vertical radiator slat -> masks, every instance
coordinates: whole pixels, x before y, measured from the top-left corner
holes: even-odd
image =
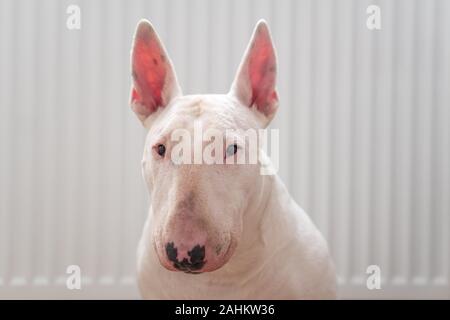
[[[102,55],[107,54],[103,46],[102,32],[104,28],[108,27],[104,25],[105,21],[100,2],[95,2],[87,1],[82,4],[90,6],[83,10],[82,30],[84,39],[84,51],[81,55],[84,57],[83,74],[85,80],[82,85],[84,94],[83,101],[87,108],[85,116],[86,134],[89,138],[85,143],[86,173],[85,177],[86,199],[87,204],[86,213],[87,220],[83,223],[83,227],[85,236],[82,243],[85,247],[83,251],[83,262],[82,269],[90,270],[85,281],[89,283],[97,283],[102,274],[102,270],[99,269],[99,260],[101,256],[101,252],[99,252],[99,241],[101,237],[97,236],[100,226],[99,215],[102,209],[101,201],[106,200],[103,195],[100,174],[102,167],[102,162],[103,142],[100,138],[103,136],[104,124],[102,120],[103,112],[101,105],[103,103],[103,96],[108,90],[100,85],[103,81],[102,74]]]
[[[354,238],[352,249],[353,260],[353,267],[352,276],[355,284],[362,283],[364,272],[369,264],[370,249],[369,240],[371,231],[369,223],[370,213],[371,184],[372,152],[370,145],[372,132],[373,90],[374,80],[372,76],[373,72],[373,38],[375,35],[359,24],[356,28],[355,40],[358,45],[356,47],[354,65],[355,71],[354,110],[354,118],[352,119],[353,135],[353,143],[352,158],[354,161],[354,174],[352,178],[352,193],[353,197],[352,220],[352,231]],[[367,6],[364,2],[357,1],[355,15],[356,22],[362,23],[361,14]]]
[[[333,104],[330,111],[332,130],[330,130],[331,140],[330,150],[331,174],[330,183],[331,187],[330,196],[330,203],[328,207],[330,239],[329,244],[335,260],[337,269],[340,270],[339,282],[344,283],[348,280],[350,271],[348,258],[350,254],[350,226],[349,228],[351,194],[348,182],[351,178],[351,161],[346,159],[351,152],[351,129],[347,122],[351,120],[352,114],[351,104],[353,63],[353,51],[347,48],[352,48],[353,24],[351,17],[354,3],[350,0],[346,0],[344,5],[337,6],[335,14],[341,19],[335,19],[333,26],[336,31],[335,37],[334,82],[332,97]]]
[[[79,84],[79,90],[80,94],[78,107],[81,119],[79,136],[80,144],[79,151],[82,156],[80,160],[80,197],[82,200],[79,204],[77,237],[79,240],[76,247],[76,260],[73,262],[80,266],[83,276],[83,284],[92,284],[92,270],[95,263],[89,256],[94,249],[95,243],[92,242],[93,238],[94,228],[93,224],[94,220],[93,216],[94,212],[92,200],[94,196],[94,168],[93,160],[95,156],[95,151],[94,141],[92,137],[95,120],[92,114],[97,108],[92,102],[94,90],[95,90],[91,72],[95,71],[96,65],[94,58],[93,51],[96,49],[95,42],[96,31],[92,30],[93,26],[92,21],[95,21],[91,15],[96,12],[94,7],[86,8],[86,3],[90,0],[84,0],[78,3],[82,11],[81,28],[78,32],[79,42],[78,52],[79,58],[79,78],[84,80]],[[87,274],[87,270],[91,271]]]
[[[437,1],[434,8],[435,14],[435,28],[436,36],[434,50],[434,78],[435,109],[434,118],[433,135],[432,139],[433,143],[432,176],[432,193],[434,196],[432,201],[431,212],[435,212],[434,220],[431,228],[433,237],[430,242],[432,255],[432,259],[430,263],[433,269],[434,282],[442,285],[448,284],[450,280],[450,199],[450,164],[450,132],[449,128],[450,114],[450,93],[448,85],[450,82],[450,41],[447,32],[450,28],[450,3],[447,1]]]
[[[11,236],[12,257],[11,266],[15,273],[11,280],[13,285],[25,285],[30,279],[34,263],[31,259],[32,231],[32,222],[36,220],[32,213],[32,204],[33,192],[32,187],[34,151],[34,137],[33,130],[34,126],[33,115],[37,111],[33,109],[36,90],[34,83],[35,70],[34,57],[29,55],[29,52],[33,52],[37,43],[35,29],[16,20],[15,25],[17,36],[14,46],[15,63],[13,69],[16,74],[15,85],[12,91],[14,100],[13,116],[11,120],[14,125],[14,134],[12,138],[13,170],[16,174],[13,178],[11,200],[13,204],[12,209],[13,214],[11,221],[14,231]],[[33,25],[36,17],[32,14],[34,8],[33,4],[22,0],[17,2],[17,10],[21,13],[24,20]]]
[[[36,231],[33,235],[32,259],[36,262],[32,275],[34,285],[48,285],[52,278],[52,246],[54,242],[54,228],[53,220],[55,196],[55,184],[56,178],[54,169],[56,160],[53,151],[56,135],[54,114],[59,107],[56,99],[55,88],[57,81],[56,53],[58,49],[58,42],[54,37],[54,31],[58,26],[58,19],[46,19],[46,15],[58,15],[58,7],[48,1],[37,7],[37,17],[41,22],[40,27],[41,35],[39,39],[41,43],[36,47],[36,74],[34,80],[37,85],[37,95],[34,107],[37,111],[34,117],[35,125],[35,154],[34,171],[35,177],[33,187],[35,194],[34,213],[37,217],[33,227]]]
[[[208,13],[209,17],[208,23],[210,30],[208,37],[210,45],[210,54],[208,64],[208,85],[212,93],[224,93],[228,92],[234,78],[235,70],[231,67],[230,47],[232,42],[233,36],[230,31],[231,19],[231,2],[220,1],[213,4],[215,5],[210,4]],[[219,77],[218,75],[223,75]]]
[[[187,53],[187,76],[189,79],[188,83],[185,83],[185,93],[194,94],[204,93],[208,88],[208,59],[210,58],[209,51],[208,22],[208,6],[212,4],[206,0],[194,0],[189,3],[187,10],[188,16],[192,16],[195,12],[196,19],[187,19],[185,27],[188,31],[188,45],[186,53]]]
[[[431,142],[430,131],[432,113],[434,108],[434,103],[432,93],[433,80],[431,75],[432,67],[432,60],[431,51],[433,48],[433,16],[432,18],[433,0],[426,3],[421,3],[421,11],[416,11],[415,18],[416,38],[414,51],[416,52],[415,58],[416,74],[413,92],[415,92],[412,111],[413,117],[412,145],[413,149],[411,154],[413,163],[412,182],[412,212],[413,228],[411,231],[411,242],[414,247],[411,263],[414,283],[423,284],[428,283],[429,269],[429,238],[430,216],[434,214],[430,210],[430,193],[431,189],[430,172]],[[415,2],[417,7],[419,2]]]
[[[394,131],[393,136],[393,156],[395,160],[395,167],[393,171],[393,205],[392,212],[394,212],[391,236],[397,239],[392,245],[393,249],[390,257],[393,282],[397,284],[404,284],[408,283],[410,275],[409,265],[410,257],[410,232],[411,220],[410,216],[411,206],[411,197],[409,189],[411,182],[411,107],[413,99],[411,95],[414,63],[413,40],[414,13],[417,8],[412,4],[405,6],[403,1],[397,12],[403,12],[402,17],[397,25],[395,32],[395,36],[398,40],[394,48],[396,53],[396,60],[395,71],[396,75],[395,84],[396,91],[394,99],[393,120]]]
[[[233,40],[230,46],[231,65],[229,66],[233,72],[232,74],[234,77],[234,72],[236,72],[243,55],[245,48],[246,50],[247,43],[251,34],[252,26],[250,21],[251,19],[251,10],[250,1],[233,0],[231,1],[230,16],[229,27],[228,31],[230,34],[230,36]]]
[[[292,66],[294,73],[293,81],[295,85],[294,89],[296,92],[293,97],[290,122],[291,128],[295,128],[296,136],[296,148],[290,148],[291,167],[292,183],[292,187],[291,191],[293,195],[304,209],[308,210],[310,206],[310,195],[309,182],[311,173],[309,153],[311,117],[311,91],[312,87],[311,82],[312,58],[311,43],[313,40],[312,20],[311,13],[312,1],[308,0],[303,2],[295,1],[294,9],[296,16],[294,20],[295,36],[295,44],[293,48],[296,52]]]
[[[314,1],[310,5],[311,25],[311,39],[310,43],[311,57],[310,64],[311,62],[311,67],[309,80],[311,84],[310,91],[310,105],[311,111],[309,119],[310,124],[308,128],[308,134],[309,138],[308,145],[305,155],[308,159],[309,171],[310,171],[306,188],[308,189],[307,198],[308,207],[306,209],[310,216],[315,221],[316,208],[315,189],[315,173],[317,169],[317,165],[315,163],[315,147],[316,131],[315,122],[316,118],[317,98],[317,76],[318,53],[317,51],[318,43],[317,32],[318,24],[317,20],[319,15],[318,10],[318,3]]]
[[[195,35],[190,35],[187,28],[189,21],[194,18],[188,16],[187,13],[188,3],[183,1],[176,1],[170,0],[168,3],[168,8],[167,12],[171,12],[170,17],[171,21],[168,25],[168,38],[165,44],[169,51],[168,53],[174,63],[180,85],[184,93],[189,92],[189,85],[188,72],[189,64],[193,61],[188,61],[188,57],[187,53],[190,37]]]
[[[101,205],[101,211],[97,214],[101,219],[99,232],[102,236],[99,245],[99,267],[103,274],[99,280],[103,284],[114,284],[118,277],[118,264],[120,260],[119,242],[121,238],[117,231],[120,226],[122,202],[123,186],[121,176],[116,174],[121,165],[122,153],[120,149],[124,144],[122,112],[111,112],[111,106],[116,104],[122,108],[127,108],[123,93],[121,91],[122,86],[121,77],[127,76],[121,72],[122,68],[110,68],[109,66],[114,65],[114,61],[126,61],[125,52],[122,48],[122,38],[123,22],[121,18],[123,3],[119,0],[115,0],[110,2],[104,15],[104,24],[109,27],[102,30],[102,49],[104,53],[102,57],[102,71],[105,77],[102,104],[97,107],[103,116],[103,132],[101,145],[103,149],[102,158],[102,175],[99,183],[104,193]],[[123,102],[118,104],[118,100]],[[99,117],[96,121],[101,121]]]
[[[4,43],[10,44],[10,46],[4,47],[0,50],[0,68],[2,71],[0,75],[0,141],[4,154],[0,159],[0,286],[7,285],[10,279],[11,271],[10,259],[12,258],[11,243],[11,224],[13,214],[12,209],[11,197],[12,193],[11,188],[11,183],[13,174],[12,169],[12,157],[10,156],[12,149],[12,138],[13,134],[10,108],[13,104],[13,98],[10,93],[13,87],[13,79],[11,75],[14,69],[12,63],[14,55],[12,46],[14,43],[13,22],[14,2],[11,0],[5,0],[0,3],[0,37]]]
[[[77,248],[76,239],[79,226],[77,215],[80,210],[80,196],[81,184],[79,172],[80,172],[80,162],[77,158],[80,154],[80,148],[81,144],[80,137],[80,126],[84,119],[83,115],[79,112],[80,98],[80,92],[79,87],[81,78],[79,72],[80,58],[79,60],[80,32],[77,30],[71,30],[66,27],[66,23],[65,15],[60,15],[58,28],[60,31],[61,47],[61,66],[59,75],[60,91],[60,99],[59,112],[61,112],[60,130],[58,133],[60,137],[61,151],[59,160],[61,172],[58,172],[61,182],[61,209],[58,214],[61,223],[59,231],[61,241],[58,243],[61,254],[58,262],[55,266],[55,270],[61,277],[62,282],[68,265],[77,264],[79,257],[75,255]],[[62,6],[62,12],[66,12],[66,7]]]
[[[313,141],[311,145],[311,160],[312,172],[314,179],[311,179],[310,184],[312,195],[312,200],[310,212],[326,238],[328,238],[329,227],[327,213],[329,209],[330,189],[330,150],[331,126],[330,111],[332,107],[331,95],[333,80],[333,75],[332,56],[335,44],[332,24],[334,17],[335,6],[331,4],[327,6],[321,6],[319,2],[314,4],[314,13],[312,18],[314,19],[315,39],[313,49],[315,53],[315,57],[313,66],[312,95],[313,100],[312,105],[313,110],[311,122],[311,133]]]
[[[394,1],[382,2],[383,18],[381,32],[374,34],[374,79],[375,83],[373,95],[374,102],[373,107],[373,124],[371,145],[373,149],[373,169],[371,178],[373,190],[370,208],[371,247],[370,264],[378,265],[381,269],[383,283],[389,283],[390,274],[389,263],[390,241],[392,241],[390,234],[391,227],[390,216],[392,187],[391,182],[393,157],[391,152],[392,148],[392,143],[391,139],[393,131],[392,118],[393,100],[393,44],[394,40],[393,33],[388,31],[393,30],[396,10]],[[374,4],[380,5],[380,0]]]

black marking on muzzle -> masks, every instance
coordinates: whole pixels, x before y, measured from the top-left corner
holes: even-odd
[[[173,242],[171,242],[166,244],[165,248],[168,259],[172,262],[174,267],[179,270],[187,273],[191,273],[196,274],[195,270],[201,269],[204,265],[206,261],[204,261],[205,255],[205,246],[196,245],[191,251],[188,251],[189,259],[185,258],[181,261],[177,260],[178,251]]]

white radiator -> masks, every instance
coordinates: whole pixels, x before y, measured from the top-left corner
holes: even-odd
[[[135,251],[148,206],[148,199],[140,171],[140,161],[145,133],[128,106],[130,82],[129,53],[133,32],[138,20],[145,17],[152,21],[167,47],[185,93],[227,92],[256,20],[263,17],[269,22],[278,52],[280,110],[271,127],[280,129],[280,173],[296,200],[307,210],[329,241],[339,274],[340,294],[342,298],[363,297],[450,298],[450,128],[450,2],[445,0],[419,1],[314,0],[304,1],[218,1],[196,0],[190,1],[0,0],[0,297],[138,298],[135,282]],[[67,265],[80,265],[82,276],[82,290],[66,290]],[[381,30],[368,30],[366,8],[373,3],[381,8]],[[74,4],[81,8],[81,30],[66,29],[67,7]],[[370,264],[381,267],[381,290],[368,290],[366,269]]]

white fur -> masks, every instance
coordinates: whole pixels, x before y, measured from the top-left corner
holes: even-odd
[[[334,299],[336,295],[334,268],[328,253],[327,246],[323,238],[304,211],[292,200],[277,176],[261,176],[261,184],[253,198],[251,207],[245,214],[243,220],[243,236],[231,260],[220,269],[212,272],[195,275],[169,271],[161,266],[149,240],[152,219],[150,214],[146,223],[138,249],[138,270],[140,291],[145,299]]]
[[[231,177],[222,177],[212,181],[216,188],[204,187],[212,193],[219,193],[221,197],[212,197],[210,207],[223,209],[220,214],[224,215],[232,210],[228,202],[230,198],[246,202],[237,206],[244,208],[242,213],[241,234],[236,250],[230,260],[221,268],[216,271],[195,275],[167,270],[161,265],[153,247],[154,228],[163,209],[159,208],[157,213],[151,206],[144,228],[138,251],[138,268],[139,286],[143,297],[149,299],[276,299],[335,298],[335,274],[325,240],[306,214],[294,201],[278,177],[259,175],[259,170],[252,170],[251,177],[238,172]],[[223,101],[238,102],[227,96],[188,96],[181,98],[185,103],[197,100],[206,101],[208,107],[217,119],[211,119],[214,126],[220,123],[221,115],[216,108],[233,108]],[[152,141],[152,135],[161,126],[171,131],[168,119],[175,123],[185,120],[176,106],[163,112],[155,121],[151,121],[148,141]],[[165,172],[164,176],[169,182],[165,185],[151,185],[151,189],[158,189],[156,196],[167,193],[172,186],[170,181],[181,181],[185,173]],[[144,175],[148,181],[152,170],[149,152],[151,142],[147,142],[143,163]],[[248,118],[250,123],[258,121],[256,115],[252,118],[253,110],[234,107],[237,119]],[[239,188],[227,188],[227,185],[246,185],[249,179],[252,187],[242,198],[243,190]],[[180,195],[170,201],[177,202],[187,190],[180,190]],[[203,180],[215,179],[207,176]],[[175,104],[181,103],[175,99]],[[180,109],[184,104],[178,104]]]
[[[264,128],[270,120],[253,107],[245,106],[245,99],[237,99],[235,84],[228,95],[198,95],[173,97],[168,105],[149,115],[143,122],[148,131],[142,164],[143,174],[148,186],[152,201],[137,252],[139,289],[145,299],[325,299],[336,298],[335,273],[325,240],[304,211],[296,204],[278,177],[259,174],[259,164],[226,166],[222,165],[210,165],[174,166],[170,162],[155,156],[153,146],[163,141],[169,153],[172,146],[168,138],[173,130],[182,127],[191,131],[194,121],[200,122],[204,128],[230,129]],[[218,242],[230,242],[231,257],[218,262],[220,269],[195,275],[168,270],[159,262],[164,253],[161,248],[163,236],[173,236],[171,226],[180,221],[177,205],[191,194],[195,195],[195,211],[188,213],[196,219],[200,217],[209,223],[209,234],[224,233]]]

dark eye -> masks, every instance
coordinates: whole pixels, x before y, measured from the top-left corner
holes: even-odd
[[[226,150],[226,154],[227,156],[231,156],[235,154],[236,154],[236,153],[238,149],[238,148],[237,144],[231,144],[233,145],[229,145]]]
[[[157,149],[156,149],[158,154],[162,157],[164,157],[166,150],[165,146],[163,144],[159,144],[157,147]]]

